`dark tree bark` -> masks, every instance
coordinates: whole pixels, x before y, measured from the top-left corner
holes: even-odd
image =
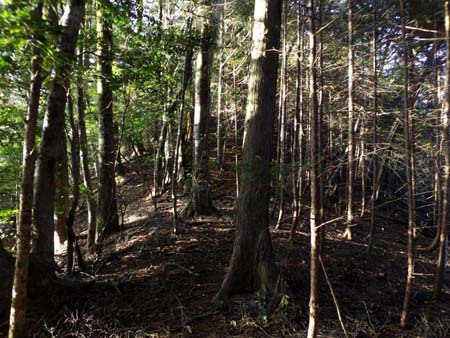
[[[174,162],[172,174],[172,198],[173,220],[174,233],[178,233],[178,227],[177,192],[178,164],[178,159],[181,146],[182,130],[185,111],[185,95],[187,88],[189,82],[192,76],[192,67],[193,49],[186,50],[184,69],[182,87],[181,95],[180,100],[180,111],[178,121],[176,140],[174,155]],[[189,22],[188,26],[190,31],[191,22]]]
[[[27,289],[32,217],[34,172],[36,156],[35,143],[42,83],[41,65],[43,60],[39,47],[33,45],[33,55],[31,63],[31,82],[29,92],[29,98],[27,110],[25,135],[23,147],[22,174],[19,213],[19,220],[17,232],[17,252],[14,273],[14,277],[13,292],[15,296],[12,299],[10,315],[9,338],[19,338],[25,336]],[[42,22],[43,2],[38,0],[33,14],[38,27]],[[42,40],[42,35],[38,30],[32,37],[32,42],[35,43]],[[4,251],[2,254],[5,260],[11,261]],[[9,293],[10,289],[0,284],[2,289]],[[1,276],[1,280],[9,278],[9,276]],[[0,307],[0,312],[6,312],[7,310]],[[0,264],[3,270],[5,261]]]
[[[274,292],[277,277],[277,273],[269,230],[269,199],[271,175],[271,160],[272,136],[274,124],[274,116],[276,109],[275,101],[278,65],[281,12],[281,0],[256,0],[255,4],[250,73],[243,145],[242,162],[237,213],[235,241],[228,271],[225,277],[220,290],[216,296],[215,300],[227,302],[233,294],[243,293],[258,290],[269,299]]]
[[[64,142],[64,114],[66,102],[66,96],[65,79],[68,78],[75,55],[75,49],[78,37],[79,28],[84,16],[85,0],[70,0],[67,8],[68,12],[62,25],[60,40],[58,48],[58,64],[54,70],[55,74],[52,80],[46,111],[37,167],[33,210],[34,216],[34,243],[33,248],[37,255],[51,267],[53,263],[54,247],[53,237],[54,227],[55,179],[55,175],[57,168],[57,164],[61,159],[63,152],[62,146]]]
[[[115,152],[116,148],[114,134],[113,109],[113,95],[111,86],[112,76],[113,50],[112,52],[112,35],[109,9],[112,4],[107,0],[97,0],[96,5],[96,12],[97,34],[98,41],[97,50],[97,66],[98,76],[97,81],[99,132],[98,160],[99,164],[99,170],[96,223],[97,241],[101,233],[105,234],[119,229],[119,221],[117,207],[115,173]]]

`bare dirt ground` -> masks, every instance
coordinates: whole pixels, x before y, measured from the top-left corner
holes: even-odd
[[[33,306],[30,311],[30,336],[37,337],[304,337],[308,322],[309,273],[309,239],[306,224],[302,224],[293,242],[289,243],[290,219],[286,218],[279,231],[271,229],[275,251],[281,275],[279,286],[282,301],[273,314],[266,318],[260,308],[257,295],[234,297],[230,309],[219,311],[210,303],[219,288],[232,251],[234,228],[234,179],[232,174],[214,172],[213,183],[214,203],[222,211],[220,216],[188,219],[183,226],[184,232],[176,237],[172,233],[171,201],[169,192],[158,198],[158,210],[156,214],[151,199],[138,176],[129,172],[119,186],[122,210],[125,206],[123,231],[106,238],[100,257],[89,257],[89,269],[72,278],[88,286],[68,292],[65,296],[47,300],[45,305]],[[362,221],[356,228],[353,242],[342,240],[343,225],[329,224],[323,254],[323,261],[342,313],[344,322],[350,337],[450,337],[450,306],[449,273],[442,300],[436,303],[432,302],[432,287],[434,280],[434,254],[421,255],[417,258],[413,297],[410,309],[410,325],[404,332],[398,328],[399,314],[402,305],[406,271],[406,230],[404,225],[379,221],[377,225],[377,236],[372,256],[365,255],[367,227]],[[344,337],[328,286],[322,274],[320,286],[319,337]],[[84,208],[79,215],[77,228],[83,245],[86,236]],[[189,196],[180,197],[179,209],[186,205]],[[64,269],[63,256],[59,265]]]

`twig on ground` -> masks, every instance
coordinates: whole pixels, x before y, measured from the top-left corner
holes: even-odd
[[[190,274],[191,275],[198,277],[199,275],[199,274],[192,271],[174,262],[168,262],[167,261],[166,266],[173,266],[177,267],[186,272]]]

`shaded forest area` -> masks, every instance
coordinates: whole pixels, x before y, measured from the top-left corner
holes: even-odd
[[[450,0],[417,1],[409,0],[195,0],[36,0],[0,1],[0,335],[10,338],[43,337],[450,337],[449,233],[450,173]]]

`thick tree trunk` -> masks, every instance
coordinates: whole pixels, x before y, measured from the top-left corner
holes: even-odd
[[[239,197],[237,208],[236,230],[234,246],[229,268],[220,290],[216,296],[217,301],[228,301],[231,295],[259,290],[270,300],[276,285],[277,273],[269,230],[269,199],[271,172],[271,148],[274,122],[276,86],[281,14],[281,0],[256,0],[255,5],[253,32],[253,43],[251,55],[251,62],[243,146],[242,169],[240,178]]]
[[[441,220],[439,243],[439,253],[437,263],[436,278],[434,288],[434,299],[440,299],[442,287],[444,280],[444,276],[447,254],[447,248],[446,244],[449,212],[450,194],[450,139],[449,135],[450,131],[450,76],[448,72],[450,71],[450,9],[449,0],[445,0],[444,4],[445,12],[445,25],[446,47],[446,62],[445,85],[445,92],[444,107],[442,115],[441,137],[443,146],[444,158],[444,171],[442,181],[442,205],[440,221]]]
[[[314,0],[307,1],[309,41],[310,45],[309,54],[309,113],[310,135],[310,189],[311,193],[310,214],[310,241],[311,245],[310,252],[310,286],[309,313],[308,338],[316,337],[318,313],[318,282],[319,260],[318,234],[317,227],[320,223],[319,216],[319,182],[318,177],[319,171],[318,140],[318,117],[317,86],[316,63],[316,35],[314,19]]]
[[[25,335],[27,292],[32,217],[34,173],[36,156],[35,149],[35,143],[42,83],[41,66],[43,60],[39,48],[35,45],[33,48],[33,56],[31,64],[31,72],[32,76],[29,92],[29,100],[27,110],[25,135],[23,147],[22,174],[19,213],[19,220],[17,232],[17,250],[14,274],[13,294],[15,295],[12,299],[10,315],[9,331],[8,338],[20,338]],[[2,276],[0,271],[0,284],[0,292],[10,292],[8,271],[6,276]],[[0,264],[1,269],[5,268],[13,260],[0,248],[0,254],[2,257]],[[38,1],[34,12],[36,20],[42,21],[43,1]],[[36,34],[33,38],[33,44],[41,40],[43,36]],[[6,313],[7,309],[0,300],[0,313]],[[0,293],[0,299],[7,299],[4,295]]]
[[[111,5],[109,0],[97,0],[96,16],[98,44],[97,47],[97,70],[99,75],[97,81],[98,106],[99,126],[99,145],[98,150],[99,172],[98,187],[97,210],[97,221],[96,225],[97,239],[101,233],[105,234],[119,229],[119,223],[117,209],[115,171],[115,145],[113,115],[113,95],[111,86],[112,76],[112,66],[113,60],[111,23],[106,9]]]
[[[36,175],[34,203],[34,250],[41,260],[51,265],[53,261],[54,249],[53,235],[54,229],[54,219],[55,177],[58,162],[63,154],[62,144],[65,137],[64,132],[64,113],[66,102],[66,89],[64,84],[70,73],[71,65],[75,55],[75,48],[78,37],[79,28],[84,16],[85,0],[70,0],[67,8],[68,12],[63,23],[59,46],[59,63],[54,70],[55,74],[51,84],[44,124]]]

